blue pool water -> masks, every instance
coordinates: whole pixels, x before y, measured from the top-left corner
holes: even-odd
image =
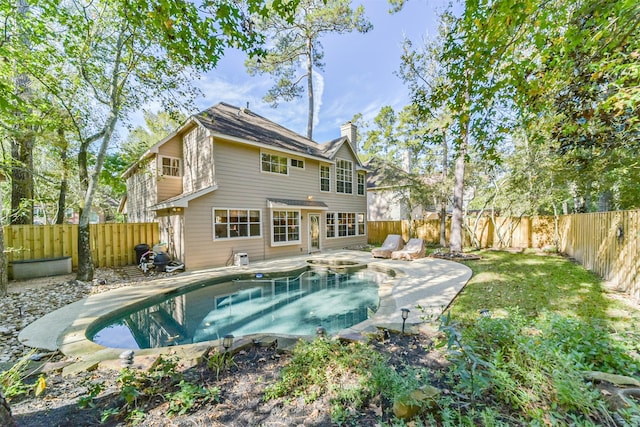
[[[89,338],[99,344],[109,347],[134,349],[161,347],[220,339],[227,334],[232,334],[236,337],[259,333],[314,335],[318,326],[323,326],[329,335],[366,320],[371,312],[376,310],[379,304],[378,285],[387,276],[382,273],[365,269],[351,273],[339,273],[328,270],[309,270],[296,277],[256,278],[215,284],[191,290],[142,307],[108,322],[89,334]]]

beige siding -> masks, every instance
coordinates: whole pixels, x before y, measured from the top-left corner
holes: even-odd
[[[301,209],[301,244],[272,247],[270,231],[271,214],[267,206],[267,198],[307,200],[309,195],[315,201],[324,202],[331,212],[366,212],[366,197],[361,196],[319,192],[319,163],[314,160],[305,159],[305,169],[289,168],[289,176],[260,172],[260,149],[236,144],[220,140],[215,140],[215,164],[218,189],[212,193],[190,202],[185,211],[185,262],[189,269],[233,263],[233,253],[247,252],[250,260],[259,260],[304,253],[308,253],[308,213],[321,213],[321,249],[329,249],[349,247],[366,244],[366,236],[325,239],[325,218],[324,211],[317,209]],[[260,209],[262,217],[262,238],[248,238],[213,241],[213,207],[222,208],[243,208]],[[340,157],[354,161],[350,151],[344,147],[340,150]],[[356,173],[354,168],[354,193],[356,188]],[[331,187],[335,190],[335,181]]]
[[[181,177],[167,176],[162,176],[162,171],[161,156],[167,156],[182,159],[182,153],[181,142],[179,138],[175,137],[159,147],[159,151],[156,157],[157,178],[157,203],[179,195],[183,193],[183,186]],[[183,164],[183,174],[184,172],[184,162]]]
[[[215,179],[214,172],[213,147],[211,141],[206,132],[202,127],[198,126],[185,135],[183,140],[184,166],[183,187],[186,194],[206,188],[212,185]]]
[[[137,172],[129,177],[126,182],[127,188],[127,197],[126,208],[129,222],[152,222],[156,220],[155,212],[149,210],[148,208],[157,202],[157,188],[155,184],[155,167],[151,167],[155,164],[155,159],[141,164]]]
[[[159,176],[157,180],[157,201],[160,202],[179,195],[182,194],[182,181],[179,177],[163,176]]]
[[[183,210],[177,211],[164,211],[158,213],[158,217],[160,236],[160,242],[166,244],[168,253],[172,259],[184,260],[184,241],[183,237],[184,223],[184,219]]]

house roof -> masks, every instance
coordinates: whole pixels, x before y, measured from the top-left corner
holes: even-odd
[[[374,157],[365,162],[364,166],[369,171],[367,175],[367,189],[372,190],[392,189],[393,188],[406,187],[419,182],[427,186],[432,186],[442,181],[442,176],[438,174],[427,176],[422,175],[416,176],[398,167],[387,161]]]
[[[315,142],[259,115],[246,108],[238,108],[225,103],[218,104],[196,115],[196,120],[215,135],[229,136],[257,143],[266,143],[276,148],[321,157],[326,157],[320,144]]]
[[[214,191],[217,190],[218,186],[214,184],[214,185],[207,187],[197,191],[186,194],[182,194],[165,200],[152,206],[150,209],[153,210],[158,210],[171,208],[184,207],[188,207],[189,201],[190,201]]]
[[[367,175],[367,189],[376,189],[398,187],[406,186],[410,184],[410,174],[388,162],[374,157],[365,162],[365,166],[370,171]]]
[[[325,203],[320,201],[304,200],[280,199],[268,198],[267,200],[269,208],[288,207],[302,207],[318,209],[328,209],[328,205]]]
[[[252,144],[296,154],[302,157],[312,157],[321,161],[332,162],[339,149],[346,143],[354,154],[357,169],[363,170],[362,164],[345,135],[322,144],[316,142],[257,114],[247,108],[241,108],[222,102],[188,118],[186,122],[172,133],[148,149],[136,164],[132,165],[122,176],[126,178],[135,172],[139,163],[158,152],[158,148],[177,135],[191,128],[195,125],[199,125],[206,129],[212,136],[234,140],[241,143]]]

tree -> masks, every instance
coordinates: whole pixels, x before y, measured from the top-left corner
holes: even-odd
[[[513,103],[511,97],[514,78],[522,73],[521,55],[518,49],[521,45],[516,43],[526,38],[526,30],[536,18],[536,12],[529,1],[516,2],[499,0],[492,2],[469,0],[464,3],[464,10],[457,16],[450,10],[441,16],[441,47],[437,47],[442,79],[425,94],[425,104],[436,110],[445,111],[450,118],[448,127],[455,159],[454,174],[453,207],[449,247],[452,252],[462,252],[463,199],[465,188],[465,169],[467,160],[472,150],[486,163],[500,163],[498,148],[513,125],[508,115],[502,112],[509,111]]]
[[[440,246],[447,247],[446,230],[447,209],[451,187],[448,177],[449,173],[449,155],[448,136],[450,121],[450,115],[439,105],[433,103],[432,97],[437,89],[447,81],[439,61],[442,41],[437,39],[419,48],[414,48],[411,40],[405,40],[398,74],[408,87],[412,98],[412,106],[411,110],[415,121],[422,123],[423,133],[420,144],[414,144],[414,151],[429,151],[433,153],[428,157],[435,172],[438,168],[435,163],[440,163],[439,168],[440,178],[437,183],[437,190],[439,194],[440,216]],[[435,159],[440,158],[439,162]]]
[[[324,54],[320,38],[324,35],[330,33],[340,34],[355,31],[365,33],[373,27],[365,17],[363,5],[353,10],[350,4],[352,0],[302,0],[292,23],[282,19],[264,19],[258,22],[258,29],[268,34],[273,41],[265,56],[249,59],[246,63],[248,72],[252,75],[266,73],[272,75],[276,82],[264,98],[276,108],[280,100],[289,101],[301,97],[304,92],[302,82],[306,79],[307,85],[306,89],[308,104],[307,137],[312,140],[315,108],[313,78],[314,69],[322,70],[324,66],[322,61]]]
[[[241,3],[234,1],[205,1],[197,5],[186,1],[167,2],[158,0],[80,2],[51,0],[39,2],[37,18],[41,24],[37,47],[47,54],[28,71],[65,110],[72,123],[78,147],[77,159],[80,185],[83,193],[79,223],[78,251],[79,257],[77,280],[92,280],[93,264],[90,251],[89,217],[108,149],[112,143],[117,122],[153,98],[161,98],[168,108],[177,107],[180,100],[190,100],[194,94],[188,84],[193,78],[188,71],[204,71],[213,68],[226,47],[232,46],[255,54],[262,37],[251,29],[249,16],[256,15],[266,17],[273,13],[283,16],[290,15],[297,2],[250,0]]]
[[[640,200],[633,201],[634,185],[627,187],[630,170],[637,170],[636,162],[632,160],[640,145],[640,119],[638,113],[640,74],[640,5],[637,1],[584,0],[579,2],[539,3],[539,8],[547,12],[539,14],[538,25],[531,28],[531,35],[523,49],[532,53],[525,79],[516,89],[514,96],[518,110],[528,112],[534,124],[529,128],[533,134],[543,125],[548,135],[545,143],[558,159],[558,169],[570,182],[574,196],[574,211],[587,211],[608,207],[637,206]]]

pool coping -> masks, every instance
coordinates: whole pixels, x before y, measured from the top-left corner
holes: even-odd
[[[307,260],[329,260],[354,261],[380,271],[394,271],[395,275],[382,283],[379,289],[380,301],[379,308],[371,318],[340,332],[338,336],[357,336],[385,325],[402,324],[400,308],[408,308],[412,311],[406,322],[408,326],[424,323],[429,318],[440,314],[462,289],[471,276],[471,269],[459,263],[433,258],[424,258],[411,261],[382,259],[373,258],[370,252],[342,250],[278,259],[254,262],[246,266],[223,267],[187,272],[138,285],[133,285],[92,295],[46,315],[27,326],[19,334],[19,341],[27,346],[52,351],[60,350],[64,355],[86,361],[101,361],[115,359],[126,349],[105,347],[89,340],[86,335],[89,327],[116,310],[126,310],[149,298],[162,294],[173,293],[187,286],[193,286],[205,280],[259,273],[284,272],[308,266]],[[150,356],[170,352],[184,355],[201,352],[221,344],[216,340],[198,343],[159,348],[135,350],[137,356]],[[235,345],[241,345],[241,339]]]

